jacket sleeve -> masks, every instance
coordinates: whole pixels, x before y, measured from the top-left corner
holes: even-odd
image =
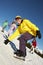
[[[8,40],[12,41],[14,39],[18,36],[20,35],[18,28],[12,35],[8,37]]]

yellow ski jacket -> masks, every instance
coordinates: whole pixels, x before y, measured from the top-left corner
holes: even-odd
[[[12,35],[7,38],[11,41],[21,34],[25,33],[26,32],[30,33],[31,35],[36,36],[36,30],[38,30],[40,29],[29,20],[25,19],[24,19],[21,24],[20,24],[16,30]]]

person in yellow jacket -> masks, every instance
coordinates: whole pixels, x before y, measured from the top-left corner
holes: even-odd
[[[29,40],[33,39],[33,38],[38,36],[39,40],[41,38],[41,34],[39,28],[29,20],[27,19],[22,19],[21,16],[17,16],[16,15],[15,20],[18,24],[17,23],[18,26],[16,30],[12,35],[8,37],[8,39],[3,42],[6,44],[14,39],[18,36],[21,36],[17,39],[20,41],[19,48],[19,50],[15,53],[16,55],[25,57],[26,55],[26,44],[27,40]]]

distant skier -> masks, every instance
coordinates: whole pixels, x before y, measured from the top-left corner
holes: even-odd
[[[5,20],[2,25],[2,32],[4,32],[4,29],[8,26],[8,22],[9,21]]]
[[[7,38],[4,42],[5,44],[9,44],[7,43],[10,42],[18,36],[20,36],[18,39],[20,44],[19,45],[19,49],[15,54],[18,56],[22,57],[26,57],[26,46],[27,40],[29,40],[33,39],[33,38],[38,36],[39,40],[41,38],[41,34],[39,28],[35,25],[29,20],[25,19],[22,19],[21,16],[16,16],[15,21],[17,21],[18,25],[18,27],[14,33],[10,36],[9,35],[8,40]]]
[[[10,29],[8,31],[8,36],[9,36],[15,31],[17,27],[15,23],[15,21],[13,21],[10,26]]]
[[[32,42],[32,46],[30,50],[30,51],[33,55],[35,49],[37,45],[36,38],[34,38]]]

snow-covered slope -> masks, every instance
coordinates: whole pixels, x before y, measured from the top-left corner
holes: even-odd
[[[0,30],[0,65],[43,65],[43,58],[42,58],[36,54],[35,53],[33,54],[29,53],[29,49],[27,47],[27,55],[25,59],[27,59],[25,61],[17,59],[13,57],[15,55],[13,53],[14,51],[10,45],[11,44],[5,45],[4,43],[4,39],[3,34]],[[16,44],[17,48],[19,47],[19,41],[15,39],[15,40],[12,41]]]

